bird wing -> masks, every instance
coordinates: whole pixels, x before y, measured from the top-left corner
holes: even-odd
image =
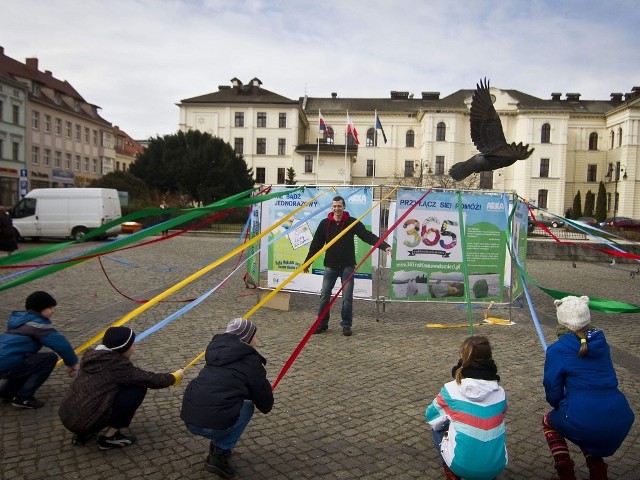
[[[473,95],[470,112],[470,119],[471,137],[474,144],[479,151],[483,154],[491,153],[500,148],[506,146],[506,141],[500,119],[493,105],[489,88],[489,82],[485,77],[484,84],[481,78]]]
[[[529,144],[525,145],[521,142],[517,144],[515,142],[510,144],[506,144],[499,148],[490,152],[490,157],[501,157],[508,158],[515,161],[518,160],[522,160],[528,158],[532,154],[535,149],[533,148],[529,149]]]

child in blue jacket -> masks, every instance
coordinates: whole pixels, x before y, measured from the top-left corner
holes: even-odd
[[[44,406],[43,402],[37,400],[34,396],[39,387],[48,379],[60,355],[68,369],[69,376],[73,378],[76,372],[78,359],[72,347],[65,337],[54,328],[50,320],[57,302],[48,292],[36,291],[28,296],[25,303],[25,311],[12,311],[8,321],[7,333],[0,334],[0,378],[7,380],[0,387],[0,398],[19,408],[35,409]],[[43,346],[47,347],[54,352],[39,352]]]
[[[543,417],[543,431],[554,460],[554,465],[561,480],[575,480],[574,463],[570,457],[566,439],[579,446],[585,456],[591,480],[607,480],[607,466],[602,457],[613,455],[625,439],[634,421],[634,415],[624,394],[620,392],[608,345],[603,332],[590,325],[589,297],[569,296],[554,302],[557,310],[559,340],[548,347],[545,360],[543,381],[547,402],[554,408]]]

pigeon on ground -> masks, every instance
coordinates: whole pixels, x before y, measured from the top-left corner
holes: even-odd
[[[529,150],[529,144],[523,146],[522,142],[507,144],[499,117],[494,107],[489,88],[489,82],[485,77],[484,84],[481,79],[473,95],[470,112],[470,124],[472,141],[480,153],[475,155],[466,161],[454,164],[449,170],[449,174],[454,180],[459,181],[475,173],[494,170],[512,165],[518,160],[526,159],[533,153],[534,149]]]

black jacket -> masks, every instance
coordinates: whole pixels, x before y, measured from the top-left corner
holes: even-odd
[[[354,237],[357,236],[366,243],[374,245],[380,238],[368,230],[367,230],[363,223],[350,216],[346,210],[343,214],[340,222],[335,221],[333,217],[333,212],[329,213],[327,218],[323,219],[319,224],[312,240],[305,262],[319,251],[325,244],[329,242],[349,226],[354,223],[357,224],[352,228],[335,243],[330,248],[325,251],[324,266],[334,268],[356,265]],[[385,242],[382,242],[379,248],[384,251],[390,246]]]
[[[237,421],[244,399],[251,400],[260,411],[265,414],[271,411],[274,401],[271,386],[266,377],[266,360],[252,346],[241,341],[237,335],[229,333],[215,335],[207,347],[205,356],[206,364],[195,379],[190,382],[185,391],[182,404],[181,417],[183,422],[204,428],[221,429],[230,427]]]

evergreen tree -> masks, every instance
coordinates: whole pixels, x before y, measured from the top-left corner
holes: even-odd
[[[595,216],[596,220],[600,222],[605,220],[607,215],[607,207],[606,190],[603,182],[600,181],[596,202]]]
[[[590,190],[589,189],[585,196],[585,201],[584,205],[583,216],[592,217],[593,217],[594,213],[595,201],[595,194]]]
[[[578,191],[574,198],[573,205],[571,211],[571,218],[576,219],[582,217],[581,196],[581,195],[580,191]]]
[[[295,171],[292,166],[287,169],[287,177],[285,181],[286,186],[287,185],[294,185],[297,183],[295,179],[296,175]]]

